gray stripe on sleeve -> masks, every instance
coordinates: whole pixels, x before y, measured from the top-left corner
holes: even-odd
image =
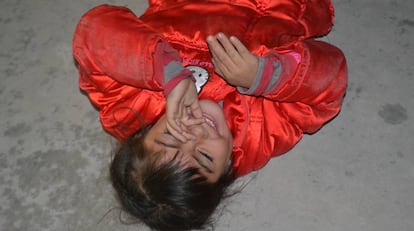
[[[264,58],[260,57],[258,57],[259,62],[258,69],[255,79],[250,87],[250,88],[247,89],[243,87],[237,87],[237,89],[241,94],[252,95],[255,91],[259,85],[261,81],[264,69],[264,65],[265,61]]]
[[[173,78],[180,74],[181,72],[184,68],[180,62],[176,61],[171,61],[171,62],[167,64],[164,68],[164,85],[166,84]]]
[[[279,61],[275,61],[277,62],[273,62],[272,65],[274,66],[274,70],[272,74],[270,82],[266,89],[264,93],[269,93],[274,87],[278,81],[281,73],[282,73],[282,67]]]

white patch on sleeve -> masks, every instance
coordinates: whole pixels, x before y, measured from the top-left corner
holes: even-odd
[[[207,82],[209,78],[209,72],[205,69],[199,66],[194,66],[190,65],[185,67],[192,72],[194,77],[196,80],[195,84],[196,86],[197,91],[199,94],[202,88]]]

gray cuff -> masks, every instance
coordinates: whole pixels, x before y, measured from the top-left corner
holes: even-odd
[[[271,79],[264,93],[270,93],[270,92],[275,86],[278,81],[280,76],[282,72],[282,67],[280,63],[281,62],[273,62],[272,64],[274,68],[274,70],[272,74]]]
[[[164,68],[164,85],[165,85],[173,78],[180,74],[184,68],[180,62],[178,61],[171,61],[171,62],[167,64]]]
[[[242,87],[237,87],[238,92],[242,94],[249,95],[253,95],[260,83],[263,75],[265,61],[264,58],[260,57],[258,57],[259,62],[258,69],[255,79],[249,89]]]

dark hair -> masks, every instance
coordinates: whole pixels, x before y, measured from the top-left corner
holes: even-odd
[[[229,171],[225,172],[216,183],[207,183],[206,178],[200,175],[197,168],[182,168],[177,158],[173,158],[171,161],[157,162],[157,154],[147,154],[143,144],[143,141],[149,128],[146,128],[123,143],[115,154],[111,164],[110,170],[111,180],[114,187],[123,210],[143,222],[151,228],[155,230],[167,230],[169,231],[180,230],[203,229],[212,224],[211,216],[220,202],[226,195],[226,189],[235,179],[230,166]]]

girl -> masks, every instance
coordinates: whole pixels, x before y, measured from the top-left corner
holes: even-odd
[[[136,17],[128,8],[105,5],[94,8],[82,17],[74,34],[73,51],[80,73],[80,86],[100,112],[100,119],[104,129],[119,140],[121,144],[111,164],[111,179],[121,204],[125,210],[156,230],[185,230],[203,228],[226,192],[226,188],[237,178],[262,167],[272,158],[288,151],[299,141],[304,133],[314,133],[339,112],[346,89],[347,75],[344,55],[339,49],[327,43],[311,39],[326,34],[330,31],[333,21],[333,7],[329,0],[217,0],[213,1],[167,0],[149,0],[149,7],[142,16]]]

